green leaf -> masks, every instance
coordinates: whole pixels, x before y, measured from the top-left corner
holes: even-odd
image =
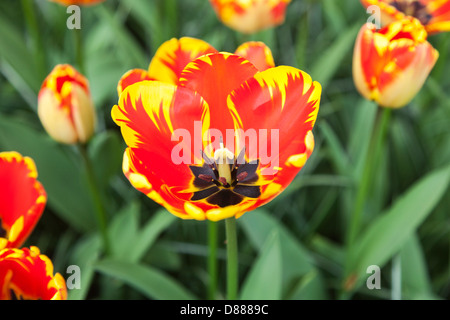
[[[129,257],[130,261],[134,262],[139,261],[148,250],[155,242],[160,234],[170,226],[177,218],[166,210],[162,209],[156,212],[153,216],[140,231],[138,234],[138,238],[130,249]]]
[[[193,300],[197,298],[194,295],[173,279],[162,272],[149,266],[124,261],[112,260],[102,260],[95,264],[95,268],[102,273],[112,277],[120,279],[143,294],[150,299],[167,300]]]
[[[299,282],[298,280],[297,286],[293,288],[291,297],[290,298],[294,300],[309,300],[328,299],[323,289],[324,285],[323,279],[321,275],[318,271],[314,269],[308,273],[303,276]]]
[[[169,40],[169,38],[164,38],[165,31],[163,25],[163,20],[165,23],[165,19],[161,19],[161,15],[158,9],[156,1],[136,0],[122,0],[123,5],[129,10],[131,15],[139,22],[142,29],[147,30],[149,35],[151,35],[151,44],[153,48],[153,54],[156,50],[164,41]],[[148,61],[150,63],[150,56]]]
[[[314,252],[321,257],[326,260],[329,265],[327,269],[331,271],[331,270],[338,274],[340,273],[345,260],[345,252],[343,248],[335,243],[324,237],[318,234],[311,240],[311,245]]]
[[[99,235],[97,233],[81,238],[73,247],[71,253],[72,253],[70,261],[73,265],[77,265],[80,269],[81,274],[80,281],[80,289],[74,289],[68,290],[68,300],[83,300],[87,298],[92,282],[94,279],[94,263],[98,260],[102,247]],[[65,276],[66,281],[70,279]]]
[[[352,129],[349,144],[348,151],[354,165],[355,165],[354,174],[355,181],[360,181],[365,163],[366,163],[367,155],[370,144],[372,133],[378,109],[377,105],[371,101],[362,98],[356,107],[354,112],[355,114],[352,124]]]
[[[103,4],[99,4],[94,9],[98,15],[99,20],[103,22],[108,24],[115,36],[114,40],[116,41],[117,53],[121,55],[124,60],[128,63],[136,67],[140,67],[145,65],[149,63],[149,59],[143,52],[142,48],[134,37],[124,25],[123,21],[109,8]]]
[[[3,16],[3,13],[0,13],[0,43],[3,43],[0,47],[0,60],[6,61],[10,67],[14,70],[18,77],[22,80],[21,82],[31,89],[34,93],[38,92],[40,85],[40,81],[39,77],[34,58],[31,51],[27,47],[22,35],[18,30],[14,28],[14,24],[10,23],[7,18]]]
[[[408,239],[400,252],[401,263],[402,269],[401,268],[402,280],[402,294],[409,299],[422,299],[425,297],[432,299],[436,298],[432,292],[432,289],[428,273],[427,266],[424,254],[417,236],[415,234],[410,238]]]
[[[330,23],[330,29],[336,34],[342,33],[342,31],[346,29],[347,25],[342,10],[342,3],[338,3],[337,1],[333,1],[327,0],[329,1],[322,1],[323,10],[326,17]]]
[[[108,229],[109,239],[114,239],[111,242],[111,249],[113,257],[119,259],[128,260],[131,250],[136,243],[138,232],[139,217],[140,205],[136,202],[132,202],[114,215],[114,219],[111,223]]]
[[[139,227],[140,223],[140,206],[138,202],[134,201],[129,204],[119,212],[116,215],[109,228],[110,239],[115,239],[112,243],[112,251],[115,258],[132,262],[138,262],[157,240],[158,236],[176,220],[176,217],[169,213],[164,209],[158,210],[146,224],[141,228]]]
[[[92,162],[93,169],[95,173],[99,189],[105,189],[109,183],[111,178],[118,173],[121,173],[121,167],[123,155],[123,150],[121,141],[116,132],[110,131],[103,131],[93,136],[94,137],[89,141],[88,150]]]
[[[267,239],[268,235],[275,231],[279,233],[281,243],[283,243],[282,250],[283,257],[289,258],[291,262],[288,266],[287,264],[283,273],[286,276],[293,274],[304,274],[310,271],[313,267],[312,260],[309,256],[307,250],[301,246],[291,234],[286,230],[284,226],[263,209],[257,209],[246,214],[238,220],[240,227],[241,225],[255,248],[261,251],[263,245]]]
[[[268,238],[260,251],[260,255],[253,265],[243,285],[241,293],[240,299],[245,300],[279,300],[282,296],[282,262],[280,240],[280,234],[275,230]]]
[[[312,66],[311,71],[311,75],[314,80],[319,82],[324,88],[332,78],[342,64],[343,59],[347,56],[348,53],[352,51],[358,30],[361,27],[361,23],[357,23],[344,32],[331,44],[325,52],[321,52],[319,57]]]
[[[238,222],[255,248],[263,255],[264,247],[268,240],[269,235],[276,233],[281,244],[282,288],[282,297],[294,298],[292,290],[302,281],[302,277],[312,271],[316,270],[312,258],[309,253],[281,223],[263,209],[257,209],[244,215]],[[325,295],[323,288],[320,283],[315,283],[320,286],[316,289],[323,295]]]
[[[442,169],[433,171],[416,183],[388,209],[386,213],[382,215],[373,222],[356,241],[357,246],[353,252],[350,252],[349,271],[348,276],[360,281],[368,266],[373,265],[383,266],[394,254],[398,252],[405,243],[407,239],[413,235],[415,231],[432,211],[440,200],[447,189],[450,181],[450,165]]]
[[[331,127],[323,120],[319,128],[329,148],[328,152],[329,154],[330,160],[332,160],[335,166],[338,173],[344,176],[348,176],[349,166],[350,162],[348,156],[339,139]]]
[[[33,110],[37,110],[37,94],[33,90],[26,82],[22,77],[9,63],[5,61],[0,59],[0,70],[5,77],[12,85],[16,90]]]

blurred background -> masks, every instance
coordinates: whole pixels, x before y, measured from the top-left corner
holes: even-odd
[[[440,172],[448,177],[450,158],[450,63],[449,57],[450,33],[429,36],[429,40],[440,53],[439,59],[422,90],[408,106],[392,112],[385,144],[365,201],[356,257],[349,262],[346,242],[357,186],[362,177],[373,128],[380,111],[374,103],[364,100],[355,89],[352,77],[352,54],[357,33],[369,16],[358,0],[293,0],[288,7],[285,23],[278,27],[250,35],[239,34],[220,23],[207,0],[109,0],[99,5],[81,8],[81,30],[68,30],[66,21],[70,15],[63,6],[44,0],[0,1],[0,151],[15,150],[35,160],[41,182],[48,193],[48,203],[41,219],[25,246],[36,245],[51,258],[57,271],[67,278],[67,266],[74,264],[81,267],[81,288],[69,290],[69,299],[150,299],[207,298],[208,274],[206,264],[208,252],[208,222],[186,221],[176,218],[132,187],[122,174],[121,165],[125,144],[110,115],[112,106],[117,103],[117,83],[123,73],[133,68],[147,68],[157,48],[166,40],[187,36],[203,39],[219,50],[232,52],[244,41],[261,40],[271,48],[276,65],[291,65],[308,73],[324,87],[315,131],[316,147],[306,165],[286,191],[266,206],[246,214],[238,222],[239,266],[241,297],[249,299],[391,299],[396,289],[404,299],[448,299],[450,295],[450,199],[447,179],[439,180]],[[44,78],[59,63],[70,63],[88,78],[98,117],[98,131],[87,146],[107,213],[112,254],[108,257],[104,256],[84,167],[75,148],[55,143],[44,131],[37,116],[37,94]],[[225,237],[223,221],[219,223],[219,268],[217,300],[225,297]],[[381,269],[381,289],[368,290],[365,281],[372,274],[365,271],[369,265],[379,265]],[[360,281],[353,285],[351,275],[356,275]]]

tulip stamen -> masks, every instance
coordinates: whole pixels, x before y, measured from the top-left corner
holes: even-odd
[[[199,178],[206,181],[213,181],[213,180],[212,176],[204,174],[199,174],[198,177]]]
[[[245,179],[248,175],[249,174],[245,171],[243,172],[241,172],[236,178],[237,182],[238,181]]]
[[[228,181],[227,181],[225,177],[219,177],[219,182],[225,187],[229,187]]]
[[[220,146],[214,153],[214,158],[211,159],[203,153],[204,162],[203,166],[189,166],[194,176],[193,185],[199,190],[194,192],[191,200],[194,201],[205,199],[208,203],[217,205],[220,207],[225,207],[231,205],[236,205],[243,201],[245,197],[250,198],[256,198],[261,195],[260,186],[254,184],[259,180],[257,172],[259,165],[259,160],[248,162],[245,159],[245,149],[242,150],[237,157],[228,149],[224,147],[223,143],[221,138]]]

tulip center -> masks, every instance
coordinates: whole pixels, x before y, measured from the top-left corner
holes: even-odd
[[[394,0],[392,4],[393,7],[409,16],[415,17],[417,19],[424,25],[427,25],[432,18],[432,15],[428,11],[427,7],[421,2],[417,0],[410,1],[398,0]]]
[[[221,141],[219,149],[215,150],[213,160],[203,153],[204,162],[203,166],[189,166],[194,177],[193,184],[198,191],[193,192],[192,201],[206,200],[207,203],[224,207],[231,205],[237,205],[246,198],[257,198],[261,195],[260,186],[255,185],[259,178],[257,172],[259,165],[259,159],[248,163],[245,159],[245,149],[242,150],[237,157],[229,149],[225,148]]]

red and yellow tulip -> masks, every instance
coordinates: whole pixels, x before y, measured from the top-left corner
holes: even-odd
[[[254,33],[262,30],[282,24],[284,22],[286,9],[291,0],[210,0],[210,2],[220,20],[229,27],[237,31],[248,34]]]
[[[447,31],[450,31],[450,1],[446,0],[361,0],[361,2],[366,8],[370,6],[375,5],[379,7],[381,11],[381,16],[382,22],[386,24],[403,19],[407,17],[413,17],[419,20],[424,25],[427,32],[430,33],[435,33]]]
[[[69,6],[70,5],[94,5],[106,1],[104,0],[50,0],[50,1],[62,4],[63,5]]]
[[[384,107],[399,108],[409,103],[422,87],[438,58],[439,54],[427,41],[427,32],[417,19],[410,18],[394,22],[379,30],[372,25],[366,24],[361,28],[356,41],[353,59],[353,77],[357,89],[367,99],[376,101],[379,105]]]
[[[37,180],[37,171],[33,159],[25,157],[16,152],[0,152],[0,300],[23,299],[67,299],[67,290],[63,277],[59,274],[53,275],[53,265],[47,256],[41,254],[37,247],[17,249],[22,245],[34,228],[41,216],[47,200],[47,196],[43,187]]]
[[[211,53],[216,53],[220,52],[208,43],[199,39],[187,37],[183,37],[179,39],[174,38],[163,43],[156,52],[149,66],[148,70],[140,69],[134,69],[130,70],[123,75],[119,81],[117,89],[119,96],[126,87],[137,82],[147,80],[156,80],[177,85],[182,72],[188,63],[203,55]],[[275,66],[271,51],[263,42],[253,41],[242,43],[236,50],[235,54],[240,56],[251,62],[259,71],[263,71],[267,69]]]
[[[40,218],[45,206],[47,199],[46,193],[40,182],[36,180],[37,176],[37,171],[33,160],[28,157],[24,157],[16,152],[0,152],[0,249],[11,247],[20,247],[32,231]]]
[[[154,80],[137,82],[125,88],[112,112],[112,118],[120,128],[125,141],[128,146],[124,154],[123,172],[133,186],[180,218],[215,221],[231,217],[237,217],[270,201],[285,189],[304,165],[314,148],[313,127],[315,123],[320,102],[321,86],[307,74],[293,67],[281,66],[259,71],[252,63],[240,56],[229,53],[209,53],[189,62],[179,74],[178,79],[172,83]]]
[[[41,254],[37,247],[32,246],[30,249],[26,248],[21,249],[13,248],[7,248],[0,251],[0,300],[65,300],[67,297],[67,291],[65,282],[63,278],[59,273],[53,274],[53,264],[47,256]]]
[[[56,66],[44,81],[41,87],[38,98],[38,114],[42,124],[49,135],[56,141],[67,144],[84,143],[92,136],[95,130],[96,117],[87,79],[70,65],[65,64]]]

